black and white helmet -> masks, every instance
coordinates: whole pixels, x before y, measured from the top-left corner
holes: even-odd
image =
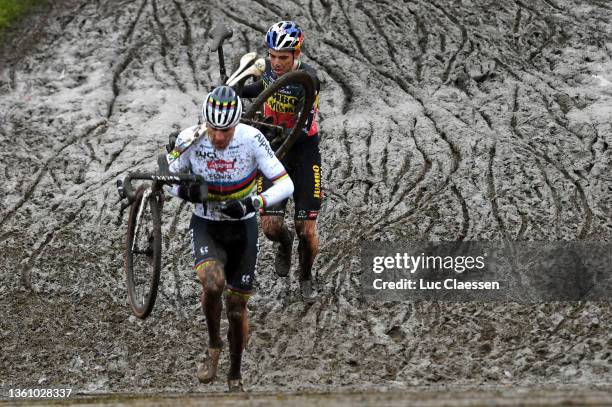
[[[212,127],[218,129],[227,129],[236,126],[240,120],[242,112],[242,102],[234,90],[228,86],[221,86],[216,88],[206,96],[202,108],[202,118]]]

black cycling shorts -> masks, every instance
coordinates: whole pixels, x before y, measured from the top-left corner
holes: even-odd
[[[298,140],[281,161],[294,184],[293,198],[295,205],[295,220],[301,220],[316,219],[320,210],[323,193],[322,186],[321,153],[320,155],[318,135]],[[276,204],[259,211],[262,216],[284,216],[288,200],[286,199]],[[257,180],[257,192],[261,193],[271,186],[272,182],[260,174]]]
[[[194,259],[194,269],[210,260],[217,260],[223,265],[225,274],[226,288],[239,294],[248,295],[252,292],[256,265],[258,233],[256,217],[238,221],[215,221],[202,218],[194,214],[191,219],[190,230],[192,241],[192,252]]]

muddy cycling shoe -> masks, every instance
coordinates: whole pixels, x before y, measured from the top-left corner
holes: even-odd
[[[312,280],[304,280],[306,281],[301,281],[299,282],[300,286],[300,288],[303,300],[307,302],[311,302],[315,300],[315,296],[312,287]]]
[[[282,242],[277,245],[277,252],[275,260],[275,270],[276,274],[280,277],[288,277],[291,265],[292,249],[293,247],[294,233],[288,230],[288,237],[287,242]]]
[[[241,379],[228,379],[228,392],[233,393],[239,393],[244,392],[243,384]]]
[[[210,383],[214,381],[217,377],[217,371],[220,354],[222,349],[220,348],[208,348],[208,356],[200,366],[198,370],[196,375],[198,379],[201,383]]]

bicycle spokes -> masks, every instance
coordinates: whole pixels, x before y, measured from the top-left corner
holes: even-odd
[[[132,208],[128,223],[126,263],[128,294],[135,315],[141,318],[147,317],[153,306],[157,292],[161,263],[161,234],[160,205],[159,194],[153,192],[150,188],[140,190],[140,195]]]

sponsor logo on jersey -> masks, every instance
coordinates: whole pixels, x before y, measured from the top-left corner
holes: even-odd
[[[282,88],[277,90],[274,94],[285,95],[293,95],[298,92],[302,91],[301,85],[292,86],[288,85]],[[277,76],[271,71],[266,74],[264,74],[263,78],[264,84],[264,88],[269,88],[277,78]]]
[[[260,147],[263,147],[267,153],[269,157],[273,157],[274,153],[271,148],[269,144],[261,132],[260,134],[260,132],[255,135],[255,137]]]
[[[233,178],[231,174],[219,173],[210,173],[206,175],[206,176],[208,180],[217,181],[231,181]]]
[[[314,183],[313,197],[321,199],[321,180],[320,167],[316,164],[312,166],[313,171]]]
[[[199,151],[199,150],[195,152],[196,156],[207,159],[211,159],[212,160],[217,159],[217,156],[215,152],[213,151]]]
[[[217,160],[207,161],[207,168],[210,169],[214,170],[218,172],[225,172],[229,170],[233,170],[236,162],[236,158],[232,161],[226,161],[222,159]]]
[[[258,194],[262,192],[263,192],[263,176],[259,176],[257,179],[257,192]]]
[[[276,93],[267,99],[266,103],[272,111],[282,113],[293,113],[298,102],[298,98],[294,96],[285,95]]]
[[[296,219],[299,220],[314,220],[317,218],[319,211],[315,210],[299,210],[296,214]]]

